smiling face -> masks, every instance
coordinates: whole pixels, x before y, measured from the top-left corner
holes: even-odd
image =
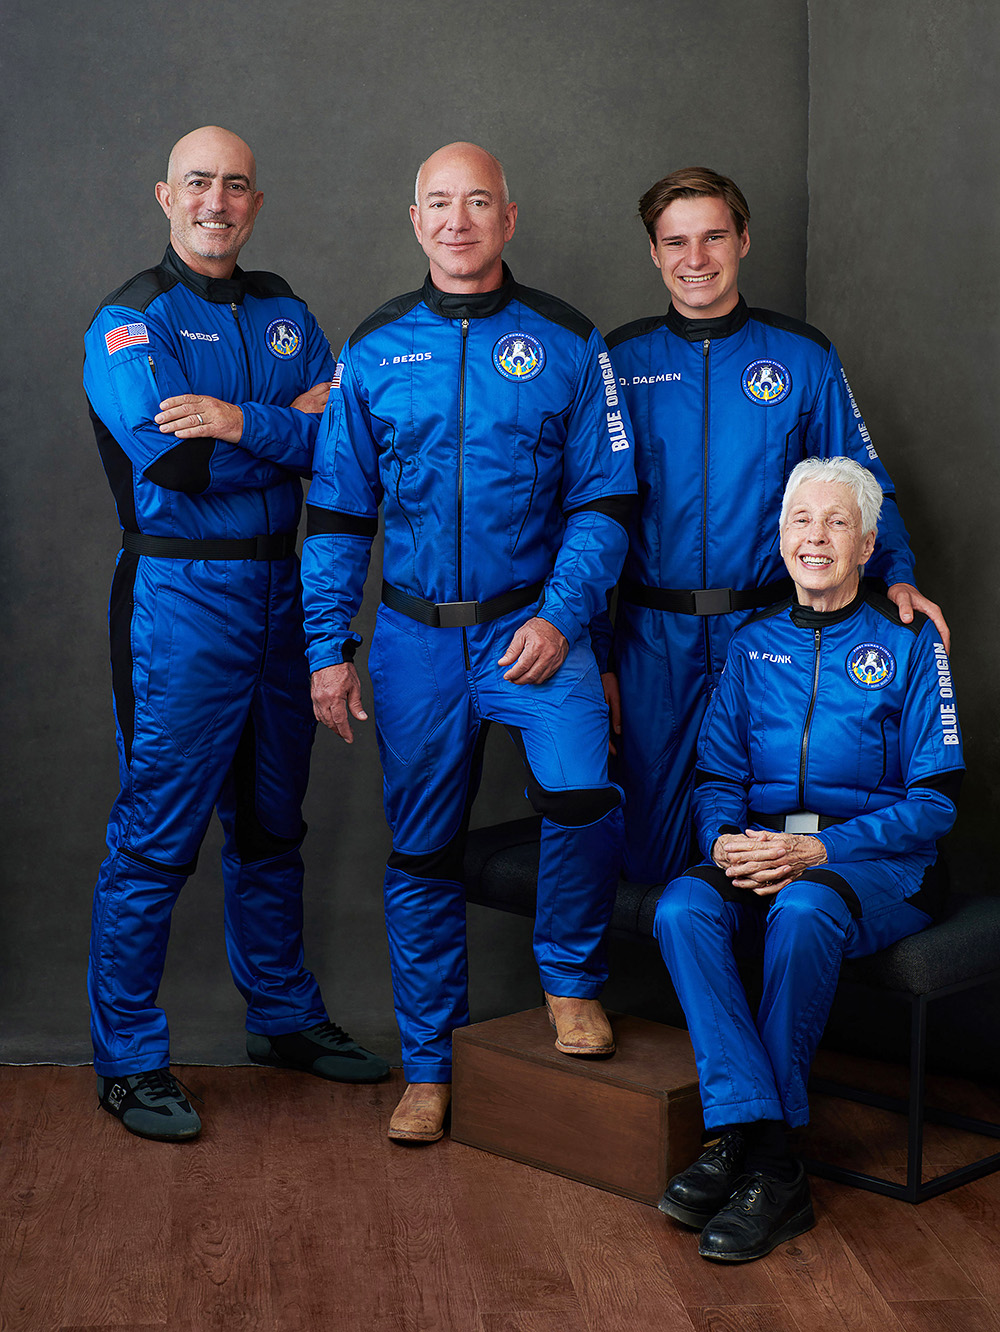
[[[860,510],[851,487],[842,482],[804,481],[790,497],[781,531],[781,554],[796,586],[798,602],[821,611],[832,611],[847,605],[857,593],[861,569],[872,555],[876,537],[875,531],[864,533]]]
[[[729,313],[738,302],[737,280],[740,260],[747,254],[750,245],[749,230],[739,233],[729,207],[721,197],[698,196],[676,199],[663,210],[655,225],[655,234],[650,242],[651,254],[679,314],[690,319],[714,318]]]
[[[449,293],[493,291],[503,284],[501,252],[514,233],[517,205],[506,201],[502,172],[495,158],[473,144],[459,143],[442,148],[423,163],[418,182],[418,203],[409,209],[417,239],[428,258],[432,283],[439,289]]]
[[[205,127],[182,138],[173,148],[168,166],[168,180],[157,183],[156,196],[170,222],[171,243],[181,259],[195,271],[208,277],[231,277],[239,252],[250,236],[264,195],[255,189],[255,162],[251,150],[238,136],[217,127]]]

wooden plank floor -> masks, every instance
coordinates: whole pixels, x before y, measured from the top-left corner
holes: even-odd
[[[0,1067],[0,1330],[39,1332],[216,1332],[646,1332],[1000,1332],[1000,1174],[916,1207],[814,1180],[818,1227],[758,1263],[728,1268],[698,1259],[694,1235],[642,1205],[446,1141],[428,1148],[396,1147],[383,1136],[402,1078],[375,1088],[336,1086],[305,1075],[255,1068],[180,1068],[177,1075],[205,1099],[203,1135],[196,1143],[172,1146],[135,1139],[97,1107],[90,1068]],[[813,1143],[834,1143],[863,1167],[902,1168],[901,1119],[817,1097]],[[982,1139],[931,1129],[927,1164],[936,1172],[985,1153]],[[979,1108],[997,1118],[1000,1095],[979,1093]],[[975,1089],[949,1084],[956,1095],[976,1099]]]

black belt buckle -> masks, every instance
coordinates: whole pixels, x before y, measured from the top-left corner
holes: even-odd
[[[288,534],[283,533],[262,534],[252,538],[253,550],[251,557],[254,561],[272,561],[287,557],[291,552]]]
[[[440,627],[469,627],[478,623],[478,617],[479,603],[475,601],[458,601],[445,603],[436,603]]]
[[[704,616],[729,613],[733,608],[733,588],[714,588],[712,589],[695,589],[693,593],[694,601],[694,614]]]

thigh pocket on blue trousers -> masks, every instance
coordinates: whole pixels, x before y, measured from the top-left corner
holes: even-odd
[[[145,695],[147,703],[183,753],[190,755],[234,696],[237,655],[231,639],[232,628],[223,617],[170,586],[156,588]]]
[[[378,740],[384,768],[389,766],[386,752],[400,764],[408,765],[446,716],[443,692],[428,639],[397,622],[404,617],[395,615],[391,623],[381,607],[369,655],[368,669],[372,682]],[[449,634],[461,631],[436,630],[431,632]]]

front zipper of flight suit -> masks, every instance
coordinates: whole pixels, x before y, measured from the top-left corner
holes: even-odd
[[[247,402],[253,401],[253,376],[250,356],[242,326],[239,317],[239,308],[237,302],[231,302],[230,307],[239,335],[244,354],[248,383]],[[269,645],[270,609],[272,590],[272,574],[271,561],[267,560],[266,595],[265,605],[268,608],[264,618],[264,636],[259,671],[263,672]],[[261,495],[264,511],[264,535],[270,535],[270,518],[265,489],[261,488]]]
[[[804,725],[800,747],[799,780],[798,784],[799,810],[805,810],[805,773],[811,720],[815,705],[818,689],[820,666],[821,630],[817,627],[814,631],[814,669],[811,695]]]
[[[465,396],[465,380],[468,337],[470,322],[468,318],[463,318],[461,322],[462,334],[459,381],[458,450],[456,556],[458,601],[463,599],[462,535],[463,517]],[[462,627],[462,634],[465,666],[467,670],[471,669],[471,663],[466,629]]]
[[[707,527],[708,481],[709,419],[709,369],[710,339],[706,338],[703,342],[702,350],[703,356],[703,482],[701,586],[707,587]],[[704,645],[706,669],[706,680],[712,682],[712,662],[709,623],[710,616],[703,616]]]

